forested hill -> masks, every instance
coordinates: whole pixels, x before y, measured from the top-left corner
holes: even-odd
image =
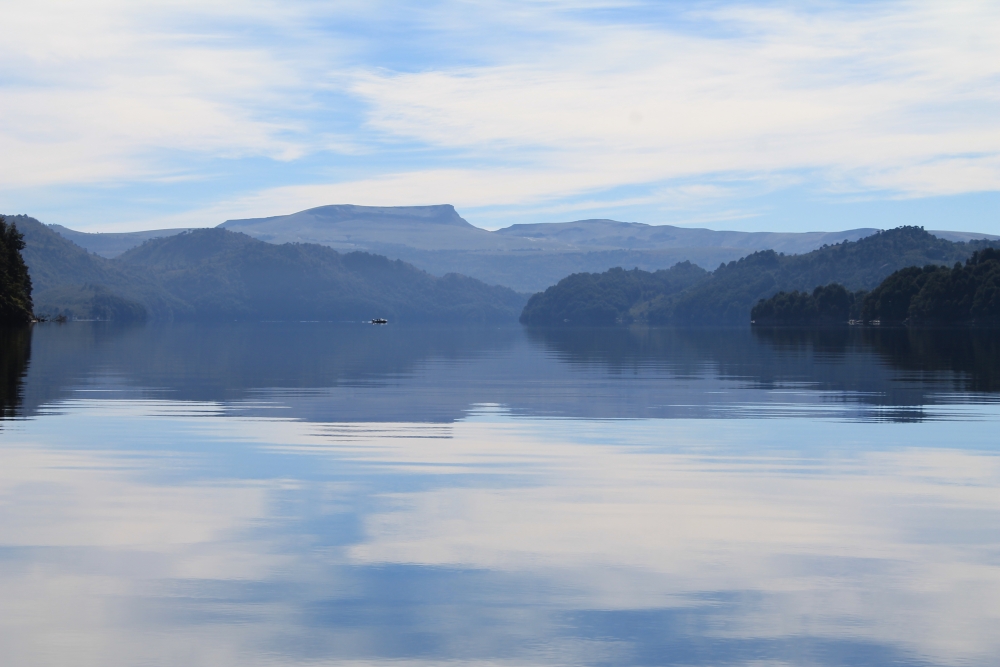
[[[883,323],[906,323],[914,325],[951,326],[961,325],[1000,326],[1000,251],[988,248],[974,253],[964,265],[958,264],[952,267],[913,266],[893,273],[864,299],[862,317],[865,321],[878,320]]]
[[[361,320],[384,316],[392,320],[514,321],[527,298],[506,288],[494,287],[458,274],[437,278],[405,263],[366,253],[341,254],[327,247],[305,244],[274,245],[223,229],[205,229],[149,241],[112,260],[89,253],[34,219],[24,216],[9,216],[25,234],[24,257],[35,285],[35,312],[41,315],[120,320],[279,320],[283,319],[334,320]]]
[[[25,244],[23,255],[29,270],[34,289],[35,313],[46,318],[61,315],[86,319],[140,320],[150,316],[170,319],[181,318],[191,313],[188,306],[168,293],[148,275],[91,253],[71,242],[34,218],[20,215],[8,216],[24,234]]]
[[[849,290],[872,289],[891,273],[907,266],[934,264],[948,265],[967,259],[977,248],[986,246],[989,242],[956,243],[938,238],[917,227],[908,226],[885,231],[859,240],[825,247],[800,255],[784,255],[769,251],[758,252],[736,261],[720,266],[707,281],[671,300],[655,304],[649,309],[647,318],[650,323],[725,324],[743,324],[749,321],[751,308],[759,299],[769,297],[779,291],[803,290],[811,292],[816,286],[839,283]]]
[[[639,321],[655,324],[744,324],[749,322],[751,308],[761,299],[766,299],[780,291],[803,290],[811,293],[816,286],[838,283],[850,290],[872,289],[893,272],[908,266],[947,265],[968,259],[975,250],[995,245],[997,241],[952,242],[938,238],[917,227],[899,227],[855,241],[828,246],[800,255],[785,255],[771,251],[756,252],[739,260],[724,264],[703,279],[677,291],[652,296],[641,294],[620,309],[622,322]],[[593,289],[588,295],[579,282],[565,280],[546,292],[548,303],[558,309],[563,304],[601,298]],[[536,323],[538,319],[533,315],[526,323]],[[595,322],[574,322],[570,323],[587,324]],[[610,273],[601,275],[614,279]]]
[[[151,240],[114,260],[133,270],[147,272],[172,295],[190,305],[197,320],[296,320],[300,319],[355,320],[383,317],[395,320],[499,322],[514,320],[526,298],[507,288],[489,285],[455,273],[437,278],[407,263],[363,252],[343,253],[315,244],[270,244],[239,233],[217,228],[191,231],[180,235]]]
[[[761,325],[784,325],[845,324],[851,319],[869,323],[940,327],[961,326],[995,327],[1000,324],[1000,249],[986,248],[973,253],[965,264],[957,263],[952,267],[936,265],[912,266],[894,272],[872,291],[849,292],[838,283],[817,287],[812,294],[797,291],[783,292],[757,303],[751,312],[752,322]]]
[[[532,296],[522,312],[520,321],[525,324],[545,326],[569,324],[605,326],[635,320],[631,309],[637,304],[678,293],[710,275],[707,271],[689,262],[677,263],[671,269],[652,272],[635,269],[626,271],[618,267],[602,273],[580,273],[569,276],[545,291]]]

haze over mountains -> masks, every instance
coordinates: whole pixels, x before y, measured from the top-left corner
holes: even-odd
[[[63,237],[84,248],[91,252],[106,258],[113,258],[151,239],[172,236],[188,231],[194,228],[177,228],[119,233],[90,233],[76,231],[57,224],[50,224],[49,227]]]
[[[65,314],[70,319],[233,321],[289,320],[356,321],[385,316],[394,321],[507,322],[515,320],[527,297],[511,290],[459,275],[433,276],[404,262],[362,252],[342,253],[317,244],[270,244],[227,229],[201,229],[150,240],[113,259],[98,256],[73,243],[27,215],[7,217],[24,235],[26,246],[23,253],[34,287],[35,314],[52,317]]]
[[[544,300],[533,299],[529,321],[643,321],[652,324],[738,324],[746,320],[752,304],[781,290],[808,289],[833,281],[868,290],[897,268],[964,261],[975,249],[1000,243],[983,235],[938,232],[936,236],[915,227],[883,231],[863,229],[829,233],[767,233],[723,232],[601,220],[515,226],[493,232],[471,226],[450,206],[394,207],[329,206],[280,217],[228,221],[216,228],[138,232],[133,234],[87,234],[44,224],[25,216],[10,216],[26,236],[25,259],[34,284],[35,312],[42,315],[124,320],[360,320],[386,316],[397,321],[499,322],[516,320],[531,292],[560,283]],[[586,278],[614,267],[651,267],[655,275],[629,272]],[[63,235],[110,255],[110,259],[85,249]],[[143,242],[115,255],[134,240]]]
[[[240,232],[269,243],[314,243],[345,252],[360,250],[406,261],[435,275],[458,273],[523,292],[537,292],[576,272],[600,272],[616,266],[658,270],[686,260],[709,270],[758,250],[771,249],[788,254],[802,254],[828,244],[857,240],[875,233],[876,229],[864,228],[833,232],[782,233],[721,231],[602,220],[517,225],[491,232],[471,225],[451,206],[373,207],[333,204],[288,215],[225,221],[219,227]],[[111,258],[156,236],[165,237],[188,231],[183,229],[114,234],[88,234],[53,225],[53,230],[94,253]],[[976,233],[932,231],[937,237],[953,241],[998,237]]]

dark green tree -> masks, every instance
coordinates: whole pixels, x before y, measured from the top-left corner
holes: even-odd
[[[851,293],[842,285],[833,283],[828,285],[816,287],[812,293],[795,291],[789,292],[780,292],[768,299],[760,299],[751,311],[751,320],[758,324],[797,325],[830,324],[847,324],[850,319],[858,317],[860,313],[860,305],[866,293],[862,291]]]
[[[23,236],[18,230],[16,224],[7,224],[6,219],[0,216],[0,324],[5,325],[28,324],[33,318],[32,287],[29,273],[21,252],[25,247]]]
[[[951,268],[935,266],[911,267],[893,273],[869,295],[864,304],[864,319],[869,320],[879,319],[884,323],[905,323],[916,325],[951,326],[962,325],[995,326],[1000,323],[1000,250],[986,248],[975,252],[964,264],[957,263]]]
[[[632,322],[637,316],[630,310],[637,304],[668,296],[694,284],[708,275],[706,271],[689,262],[681,262],[669,269],[649,272],[638,269],[627,270],[617,267],[602,273],[580,273],[570,275],[545,291],[532,296],[522,311],[520,320],[523,324],[546,326],[606,326]]]

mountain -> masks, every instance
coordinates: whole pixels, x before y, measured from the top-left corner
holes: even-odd
[[[543,292],[533,295],[525,306],[520,317],[520,323],[538,326],[547,326],[569,324],[575,326],[606,326],[629,320],[629,311],[635,304],[675,294],[707,278],[709,272],[689,262],[683,262],[669,269],[650,273],[639,269],[628,271],[616,267],[603,273],[580,273],[569,276]]]
[[[559,223],[519,224],[492,232],[471,225],[451,206],[374,207],[337,205],[319,207],[284,216],[226,221],[219,226],[239,231],[269,242],[305,242],[322,244],[341,250],[364,250],[407,261],[435,275],[456,272],[521,291],[536,292],[573,273],[602,272],[613,267],[634,267],[653,272],[687,260],[709,270],[758,250],[771,249],[788,254],[802,254],[830,244],[857,240],[876,233],[876,229],[862,228],[836,232],[785,233],[721,231],[598,219]],[[938,232],[940,238],[962,241],[989,236],[960,232]]]
[[[656,270],[687,260],[707,268],[742,257],[750,251],[778,246],[789,252],[805,252],[830,241],[853,240],[876,231],[870,228],[844,232],[800,234],[725,232],[603,220],[517,225],[492,232],[470,225],[451,205],[400,207],[374,207],[333,204],[283,216],[225,221],[220,227],[240,231],[264,241],[318,243],[342,250],[364,250],[407,261],[436,275],[457,272],[521,291],[535,291],[551,285],[570,273],[599,272],[618,265]]]
[[[111,260],[88,252],[36,220],[25,216],[10,216],[26,236],[25,259],[35,286],[35,309],[38,314],[82,319],[153,320],[319,320],[388,318],[392,320],[425,320],[494,322],[515,320],[527,298],[504,287],[494,287],[461,275],[434,276],[401,261],[359,252],[343,254],[316,244],[270,244],[226,229],[200,229],[150,240]]]
[[[151,240],[114,260],[129,269],[151,275],[167,292],[192,307],[192,318],[202,320],[364,320],[377,317],[409,321],[453,321],[498,322],[514,320],[527,299],[508,288],[491,286],[456,273],[437,278],[407,263],[363,252],[342,254],[323,245],[298,243],[270,244],[230,230],[217,228],[196,230],[170,237]]]
[[[51,224],[47,226],[64,238],[93,253],[106,258],[113,258],[136,246],[140,245],[149,239],[171,236],[188,231],[193,228],[178,228],[119,233],[90,233],[76,231],[57,224]]]
[[[878,229],[864,228],[835,232],[816,232],[794,233],[717,231],[699,228],[685,228],[667,225],[652,225],[603,219],[593,219],[562,223],[518,224],[496,231],[503,236],[520,236],[540,241],[557,241],[577,248],[598,249],[724,248],[750,250],[773,249],[780,252],[797,254],[810,251],[823,245],[858,239],[874,234]]]
[[[958,243],[938,238],[918,227],[900,227],[860,239],[826,247],[801,255],[787,255],[770,250],[753,253],[739,260],[721,266],[703,279],[695,281],[683,289],[656,294],[634,290],[614,304],[621,322],[641,321],[652,324],[719,325],[745,324],[749,322],[751,309],[759,300],[768,298],[781,291],[803,290],[812,293],[816,286],[838,283],[848,290],[871,290],[893,272],[908,266],[948,265],[967,259],[975,250],[998,244],[995,240]],[[540,322],[542,316],[536,313],[540,298],[552,312],[566,311],[581,300],[581,281],[566,279],[544,293],[533,296],[521,317],[530,324]],[[600,294],[607,288],[598,286],[621,282],[620,268],[590,279],[590,297],[596,304],[606,300]],[[624,272],[632,274],[631,281],[652,283],[654,275],[644,272]]]
[[[23,254],[31,276],[36,315],[54,317],[61,314],[71,318],[86,319],[124,319],[139,320],[147,318],[170,319],[187,314],[189,307],[168,293],[149,276],[117,262],[90,253],[65,238],[34,218],[21,215],[8,217],[24,235],[26,245]]]
[[[289,215],[254,219],[227,220],[218,227],[245,233],[270,243],[316,243],[342,250],[369,250],[374,246],[400,246],[421,250],[452,250],[501,252],[507,250],[533,248],[540,245],[529,240],[516,237],[507,238],[472,225],[462,218],[452,205],[392,207],[372,207],[348,205],[332,205],[310,209]]]
[[[344,252],[363,251],[400,259],[439,276],[454,272],[524,292],[536,292],[573,273],[604,271],[615,266],[634,267],[653,272],[687,260],[709,270],[758,250],[772,249],[789,254],[809,252],[826,244],[853,241],[872,234],[877,230],[865,228],[836,232],[783,233],[721,231],[608,220],[587,220],[559,223],[521,224],[492,232],[470,225],[451,205],[395,207],[329,205],[275,217],[229,220],[218,226],[271,243],[316,243]],[[54,230],[95,253],[109,258],[156,236],[175,235],[185,230],[168,229],[126,234],[86,234],[53,225]],[[964,232],[940,232],[941,239],[962,240],[987,237]]]

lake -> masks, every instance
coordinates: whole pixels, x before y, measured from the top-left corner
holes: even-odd
[[[899,330],[599,329],[445,328],[315,323],[137,326],[79,322],[0,334],[0,663],[11,666],[493,665],[996,665],[1000,648],[1000,333]]]

